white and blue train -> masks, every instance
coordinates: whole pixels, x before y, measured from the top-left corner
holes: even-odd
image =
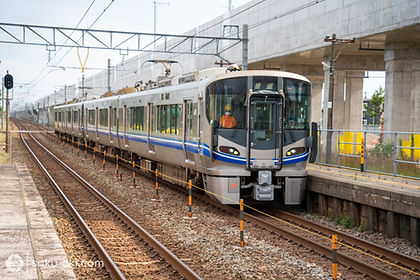
[[[213,68],[161,81],[154,88],[123,95],[118,95],[54,107],[54,126],[57,134],[71,138],[76,142],[87,143],[90,147],[94,147],[136,162],[141,166],[152,170],[157,169],[175,182],[191,180],[206,190],[223,204],[236,204],[241,199],[265,202],[277,202],[288,205],[301,204],[304,197],[307,173],[306,162],[311,152],[313,157],[316,152],[316,146],[310,135],[310,108],[311,86],[309,80],[302,76],[288,72],[256,70],[252,71],[231,71],[226,68]]]

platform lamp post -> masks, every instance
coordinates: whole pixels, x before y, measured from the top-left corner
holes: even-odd
[[[4,85],[7,90],[6,93],[6,153],[9,153],[9,134],[8,136],[9,130],[9,105],[10,107],[9,98],[9,89],[12,89],[13,87],[13,76],[9,74],[8,70],[6,74],[4,77]]]

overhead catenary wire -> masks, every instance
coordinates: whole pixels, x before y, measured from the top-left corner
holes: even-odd
[[[93,26],[103,15],[110,7],[113,4],[115,0],[111,0],[111,1],[97,17],[93,22],[87,29],[88,30],[92,28]],[[69,53],[76,45],[75,43],[72,47],[68,48],[67,52],[63,55],[59,61],[52,66],[54,67],[58,66],[61,62]],[[38,81],[35,80],[31,83],[39,83],[49,75],[50,73],[54,71],[54,69],[52,69],[39,79]],[[84,36],[80,36],[78,40],[75,42],[79,42],[82,38]],[[45,68],[48,64],[48,63],[43,67]],[[84,14],[83,18],[85,16]],[[76,26],[75,30],[77,28]]]
[[[70,34],[69,37],[71,37],[74,32],[79,26],[95,2],[97,0],[93,0],[81,18]],[[31,83],[34,83],[41,74],[45,69],[48,65],[51,60],[64,48],[62,47],[60,47],[54,54],[52,58],[44,65],[42,69],[39,73],[34,79]],[[64,42],[64,45],[69,39],[67,38]]]

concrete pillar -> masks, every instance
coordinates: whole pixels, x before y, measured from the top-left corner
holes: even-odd
[[[340,71],[336,70],[335,73],[334,80],[334,84],[333,107],[333,123],[332,125],[333,129],[343,129],[344,127],[345,106],[344,105],[344,93],[346,73],[345,71]]]
[[[420,59],[420,44],[406,43],[389,43],[385,45],[385,53],[384,57],[386,69],[385,86],[384,126],[384,129],[388,131],[409,131],[414,127],[419,127],[418,121],[420,114],[418,96],[420,79],[418,79],[418,62]],[[412,103],[414,100],[415,104]]]
[[[345,112],[344,129],[349,130],[362,130],[362,126],[363,110],[362,111],[363,103],[363,83],[364,71],[347,71],[346,76],[346,83],[345,106]]]
[[[386,232],[388,237],[392,238],[397,236],[397,232],[399,231],[399,227],[398,218],[397,214],[391,211],[387,211],[387,230]]]
[[[316,122],[320,125],[322,118],[321,119],[322,110],[322,96],[323,80],[311,80],[312,84],[311,106],[311,122]]]
[[[418,218],[414,217],[410,217],[410,226],[411,240],[415,245],[419,246],[420,244],[420,223]]]
[[[410,121],[411,119],[410,131],[415,132],[419,132],[420,130],[420,61],[414,61],[412,64],[412,77],[411,100],[411,106],[410,110],[411,112],[411,116]]]

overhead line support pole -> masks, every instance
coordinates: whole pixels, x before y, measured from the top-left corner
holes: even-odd
[[[333,113],[334,91],[334,64],[337,59],[335,56],[335,43],[354,43],[356,39],[342,39],[336,38],[336,34],[334,32],[331,37],[327,36],[325,37],[324,42],[331,42],[331,53],[329,69],[329,79],[328,102],[328,111],[327,130],[333,130]],[[328,131],[327,132],[327,136],[326,159],[326,163],[330,163],[331,158],[332,144],[332,131]]]

